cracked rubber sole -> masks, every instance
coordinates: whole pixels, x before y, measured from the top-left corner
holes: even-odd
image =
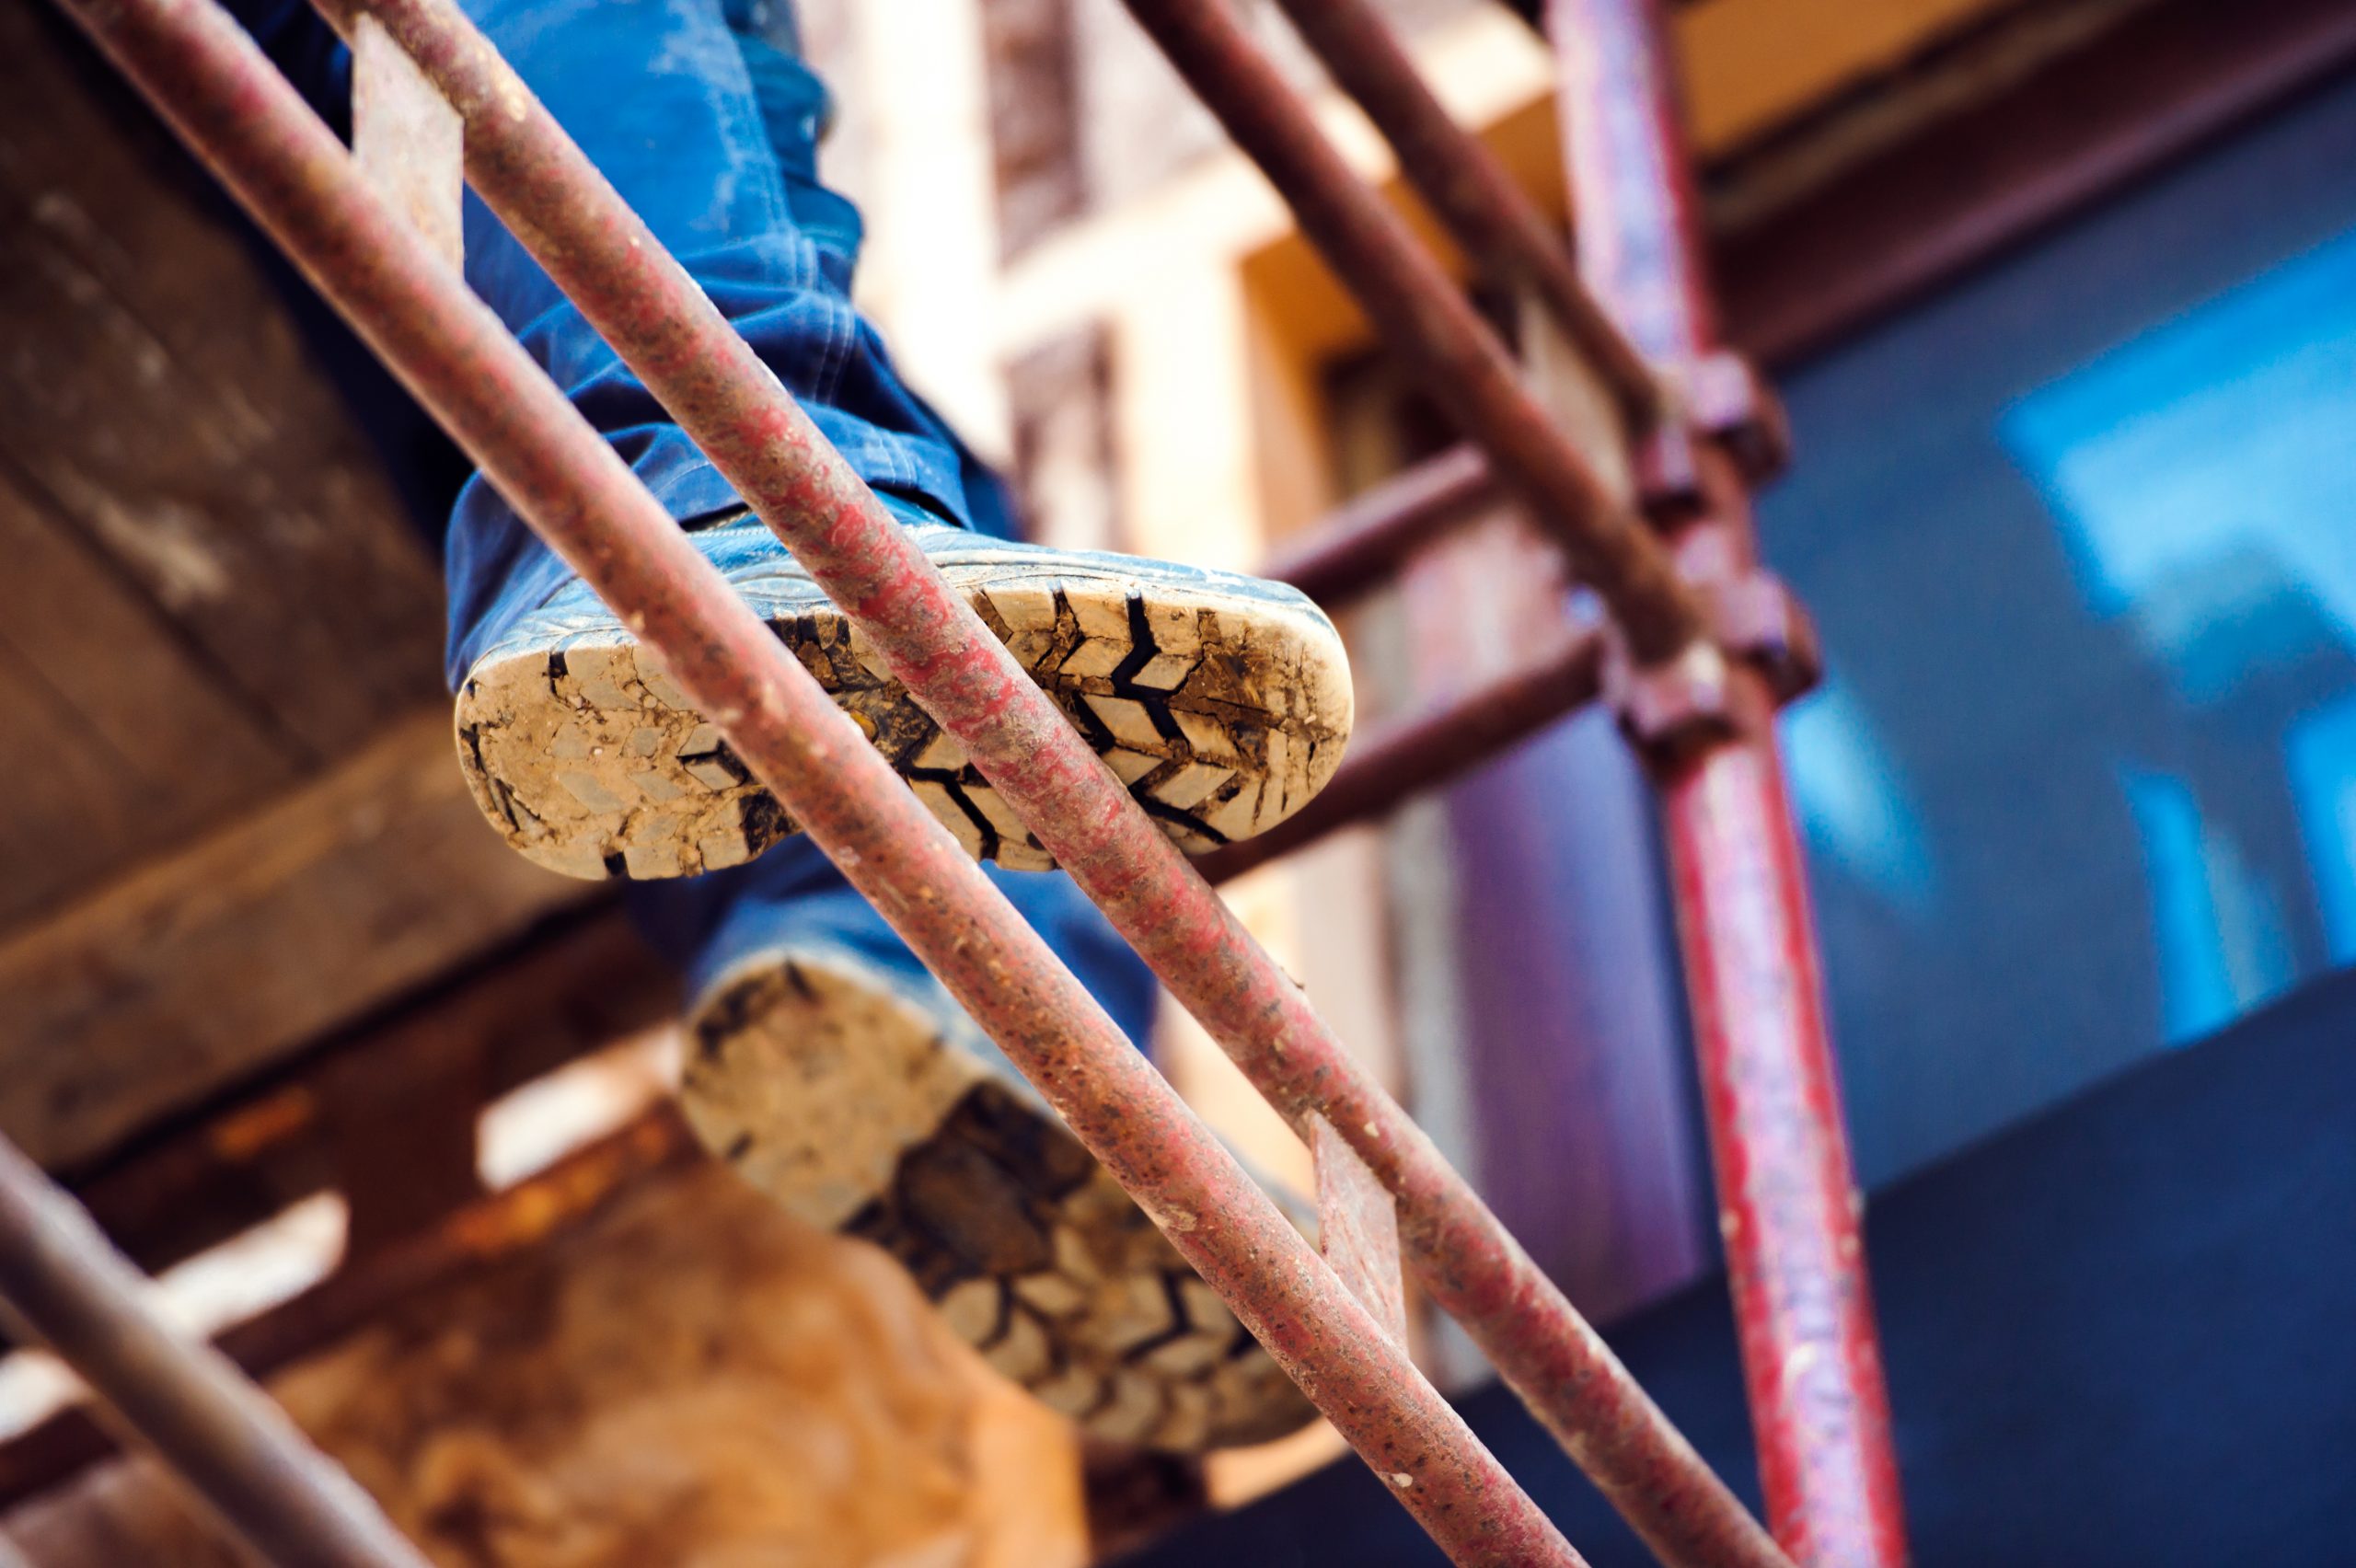
[[[1298,1429],[1314,1415],[1306,1400],[1078,1140],[1021,1085],[941,1033],[924,1009],[872,980],[858,963],[808,952],[745,963],[714,988],[695,1017],[682,1101],[702,1141],[805,1221],[871,1240],[894,1256],[938,1307],[947,1323],[996,1369],[1097,1436],[1179,1453],[1269,1440]]]
[[[1192,854],[1261,833],[1298,810],[1334,772],[1351,727],[1351,693],[1345,657],[1333,625],[1300,594],[1276,583],[1129,558],[1049,550],[945,528],[915,528],[930,557],[1172,839]],[[575,582],[479,658],[461,688],[456,715],[461,761],[479,806],[512,846],[542,866],[576,877],[676,878],[745,862],[798,827],[613,614]],[[781,553],[728,571],[729,580],[973,855],[1018,870],[1048,870],[1054,860],[802,570]]]

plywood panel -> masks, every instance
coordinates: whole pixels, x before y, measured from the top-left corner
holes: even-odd
[[[381,739],[325,776],[179,853],[152,864],[0,946],[0,1129],[52,1166],[85,1162],[155,1117],[194,1103],[552,911],[577,903],[594,888],[534,868],[503,847],[463,787],[445,710],[439,704],[391,727]]]
[[[0,758],[5,758],[7,795],[0,815],[0,864],[11,871],[0,903],[20,911],[43,907],[87,875],[92,864],[109,858],[132,827],[133,802],[121,786],[118,767],[104,746],[94,743],[73,709],[11,651],[0,650]]]
[[[65,894],[278,790],[293,774],[294,760],[251,715],[201,673],[167,622],[42,507],[0,472],[0,747],[13,761],[7,810],[0,814],[0,928],[53,907]]]
[[[339,753],[435,688],[439,628],[437,574],[336,392],[306,358],[282,303],[183,156],[158,132],[36,6],[0,7],[0,455],[33,497],[49,504],[181,629],[210,674],[316,755]]]
[[[92,1171],[73,1189],[117,1245],[144,1269],[155,1274],[249,1228],[342,1180],[352,1167],[339,1133],[347,1121],[453,1083],[486,1097],[498,1096],[679,1016],[678,976],[641,941],[624,912],[610,905],[547,922],[523,941],[507,944],[466,976],[346,1030],[216,1113],[191,1120]],[[355,1212],[370,1207],[374,1193],[349,1192]]]

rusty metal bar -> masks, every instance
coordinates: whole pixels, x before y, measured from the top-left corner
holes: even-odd
[[[1600,633],[1565,625],[1555,645],[1537,651],[1524,665],[1461,694],[1444,707],[1394,721],[1357,742],[1332,780],[1306,807],[1265,834],[1217,849],[1195,861],[1202,874],[1216,884],[1269,862],[1344,827],[1377,818],[1410,796],[1476,767],[1595,699],[1600,690],[1603,648]]]
[[[1457,1318],[1657,1552],[1673,1564],[1784,1562],[1768,1538],[1409,1118],[1357,1062],[1278,967],[813,428],[806,415],[449,0],[368,0],[365,9],[386,24],[463,115],[469,179],[884,657],[886,663],[1258,1088],[1299,1129],[1322,1113],[1400,1200],[1403,1243],[1426,1290]],[[999,1033],[1041,1019],[1012,1005],[987,951],[999,940],[1045,961],[1027,928],[999,940],[996,926],[961,926],[945,954],[917,938],[918,921],[978,873],[926,860],[923,874],[893,881],[850,873],[941,977],[1025,1069],[1075,1055],[1064,1024],[1045,1057]],[[1086,1140],[1093,1127],[1119,1155],[1099,1154],[1126,1183],[1143,1175],[1127,1139],[1163,1140],[1153,1117],[1113,1114],[1103,1106],[1179,1105],[1131,1085],[1161,1079],[1090,1052],[1087,1071],[1042,1087]],[[1266,1336],[1301,1322],[1266,1311],[1268,1283],[1225,1254],[1198,1267],[1284,1361],[1293,1342]],[[1344,1432],[1378,1444],[1397,1436],[1377,1379],[1354,1381],[1362,1400]],[[806,788],[784,798],[822,845],[833,849],[851,829],[830,800],[805,813]],[[1084,995],[1057,990],[1057,1018],[1103,1019]],[[1426,1520],[1447,1512],[1419,1478],[1402,1495]],[[742,700],[714,701],[690,683],[699,706],[715,715],[747,711]],[[1487,1496],[1470,1470],[1451,1482],[1451,1497]],[[862,860],[901,853],[862,838],[850,847]],[[1189,1152],[1226,1182],[1224,1154]],[[1321,1396],[1353,1398],[1327,1373]],[[1395,1376],[1425,1388],[1412,1368],[1390,1360]],[[1450,1530],[1473,1528],[1463,1514],[1447,1516]],[[797,775],[755,767],[766,782]],[[653,619],[641,635],[668,649]],[[1434,1445],[1432,1463],[1463,1452]],[[912,889],[921,910],[894,900]]]
[[[1769,1515],[1778,1538],[1796,1561],[1827,1568],[1901,1568],[1907,1560],[1901,1498],[1860,1225],[1862,1204],[1848,1160],[1801,859],[1772,741],[1771,709],[1757,686],[1750,735],[1663,783],[1663,812],[1742,1357]]]
[[[545,1170],[466,1205],[423,1232],[345,1261],[335,1274],[310,1289],[218,1335],[218,1350],[249,1377],[263,1378],[335,1343],[381,1315],[396,1303],[468,1277],[584,1225],[640,1182],[662,1173],[685,1170],[707,1157],[673,1102],[664,1101],[624,1126],[566,1154]],[[115,1450],[110,1435],[79,1405],[75,1404],[0,1442],[0,1511],[61,1483]]]
[[[1364,110],[1392,148],[1406,179],[1471,258],[1492,280],[1531,293],[1600,375],[1632,432],[1647,429],[1663,414],[1662,392],[1648,363],[1598,304],[1580,279],[1563,237],[1482,142],[1458,122],[1439,101],[1386,20],[1367,0],[1278,0],[1292,24],[1335,80]]]
[[[549,542],[657,651],[691,701],[720,723],[736,752],[1014,1061],[1456,1562],[1579,1564],[1578,1557],[1391,1340],[859,732],[459,279],[369,190],[346,154],[221,9],[200,0],[72,0],[68,8]],[[864,593],[848,595],[876,627],[893,627],[892,608],[956,601],[896,525],[713,312],[709,321],[736,352],[667,362],[658,379],[691,408],[739,416],[699,433],[717,461],[762,454],[756,472],[790,482],[788,505],[807,537],[835,540],[829,564],[837,578],[865,564]],[[674,296],[693,286],[652,240],[630,244],[636,222],[456,11],[436,7],[445,44],[511,91],[496,104],[498,123],[537,127],[560,171],[540,196],[591,226],[610,282],[643,283],[612,298],[640,332],[693,353],[695,319]],[[471,167],[486,107],[426,49],[389,6],[381,16],[466,117]],[[1041,697],[989,637],[951,622],[949,635],[988,706],[988,653],[1034,700]],[[1031,714],[1054,732],[1041,749],[1080,743],[1041,700]],[[533,236],[562,255],[572,231],[560,221]],[[1090,778],[1118,787],[1083,747]],[[775,489],[745,486],[775,508]],[[1022,717],[1000,698],[1000,721]]]
[[[1746,667],[1736,674],[1739,738],[1665,773],[1660,787],[1739,1338],[1770,1519],[1782,1544],[1810,1568],[1900,1568],[1908,1557],[1889,1412],[1859,1226],[1861,1206],[1848,1157],[1802,855],[1796,837],[1773,729],[1773,701],[1761,674]],[[1568,142],[1585,273],[1641,348],[1665,367],[1690,365],[1717,345],[1690,160],[1656,0],[1552,0],[1552,32],[1563,61]],[[1757,565],[1750,502],[1729,455],[1706,444],[1697,450],[1704,515],[1680,533],[1679,553],[1698,581],[1735,579]]]
[[[105,1401],[127,1426],[187,1480],[202,1503],[271,1563],[325,1568],[427,1568],[426,1559],[397,1531],[362,1487],[312,1447],[283,1410],[215,1349],[166,1324],[145,1297],[153,1286],[110,1246],[87,1214],[13,1144],[0,1137],[0,1299]]]
[[[1332,512],[1311,530],[1281,545],[1258,569],[1261,576],[1292,584],[1331,611],[1385,584],[1406,559],[1484,513],[1497,490],[1485,458],[1471,444],[1449,449],[1388,479]]]
[[[1359,301],[1378,333],[1465,434],[1488,455],[1500,479],[1527,501],[1535,520],[1560,541],[1577,573],[1608,604],[1641,663],[1667,663],[1703,633],[1704,617],[1657,540],[1597,476],[1523,384],[1515,363],[1486,324],[1389,207],[1349,168],[1318,128],[1309,110],[1227,6],[1187,0],[1126,0],[1128,8],[1291,207],[1305,235]]]

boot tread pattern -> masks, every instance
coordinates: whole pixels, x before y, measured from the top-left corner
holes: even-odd
[[[1330,623],[1289,592],[1140,562],[1126,571],[1075,569],[1072,559],[971,550],[943,567],[982,618],[1175,843],[1194,853],[1264,831],[1303,805],[1336,767],[1350,722],[1347,671]],[[459,697],[457,726],[461,762],[484,814],[514,847],[549,869],[585,878],[685,876],[745,862],[797,826],[660,668],[600,605],[582,592],[537,615],[478,663]],[[778,570],[738,576],[738,589],[971,854],[1020,870],[1050,869],[1053,858],[807,577]]]
[[[1306,1401],[1127,1195],[1042,1104],[930,1026],[923,1011],[823,963],[756,964],[717,988],[697,1015],[682,1101],[705,1145],[802,1218],[872,1241],[897,1260],[939,1308],[947,1324],[999,1371],[1099,1436],[1178,1452],[1265,1440],[1297,1429],[1313,1414]]]

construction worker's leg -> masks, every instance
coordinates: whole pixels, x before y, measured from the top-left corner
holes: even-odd
[[[897,375],[876,331],[849,302],[860,230],[856,212],[814,178],[825,93],[808,69],[761,29],[756,0],[468,0],[475,20],[842,454],[1177,841],[1197,850],[1258,833],[1300,807],[1337,767],[1352,713],[1346,662],[1330,622],[1296,591],[1245,577],[993,539],[1007,514],[1000,489]],[[458,696],[462,764],[487,818],[514,847],[546,867],[581,877],[675,878],[745,862],[796,829],[620,624],[478,477],[463,486],[447,527],[448,674]],[[514,237],[470,196],[464,224],[468,279],[717,565],[847,708],[974,855],[1018,869],[1045,869],[1050,858],[904,690],[854,656],[843,618]],[[348,112],[348,61],[289,0],[235,0],[330,120]]]
[[[1350,709],[1346,664],[1330,622],[1294,591],[1252,579],[994,540],[973,530],[974,468],[944,427],[900,380],[876,331],[849,304],[857,215],[814,179],[814,144],[826,99],[807,70],[719,0],[474,0],[479,23],[840,451],[1035,673],[1177,839],[1198,849],[1258,832],[1305,802],[1337,764]],[[549,868],[584,877],[688,875],[748,860],[795,830],[666,681],[641,667],[632,638],[479,481],[461,495],[449,533],[450,676],[458,688],[467,768],[489,818],[517,849]],[[727,575],[840,699],[975,855],[1018,869],[1045,869],[1049,858],[904,690],[856,660],[840,617],[648,394],[509,235],[477,206],[467,224],[468,276]]]
[[[757,93],[740,39],[717,0],[474,0],[473,17],[598,167],[722,309],[860,476],[930,521],[966,523],[961,456],[948,433],[898,380],[877,334],[850,306],[848,294],[859,232],[855,211],[814,179],[819,89],[805,69],[774,50],[763,63],[765,93]],[[466,226],[468,278],[678,519],[688,521],[723,513],[739,503],[733,492],[502,225],[470,198]],[[460,498],[448,541],[451,617],[448,672],[455,686],[483,652],[567,581],[564,570],[479,480]],[[810,112],[768,115],[798,88]]]
[[[685,971],[693,1002],[683,1101],[711,1148],[808,1221],[866,1237],[894,1254],[991,1363],[1103,1436],[1183,1450],[1278,1435],[1310,1418],[1310,1407],[881,919],[805,838],[743,865],[780,824],[698,716],[676,713],[667,682],[637,663],[630,641],[477,480],[451,517],[452,663],[479,800],[518,847],[566,870],[655,877],[630,891],[641,929]],[[1057,617],[1043,649],[1059,665],[1103,640],[1105,628],[1177,610],[1240,628],[1237,649],[1272,651],[1288,636],[1339,668],[1315,612],[1246,582],[1106,558],[987,553],[1008,513],[996,482],[894,376],[880,342],[846,303],[859,241],[858,213],[814,179],[824,90],[741,0],[494,0],[478,18],[870,482],[996,612],[1049,602]],[[469,201],[468,276],[718,563],[803,651],[842,647],[841,628],[758,525],[732,519],[733,494],[514,242]],[[988,874],[1140,1047],[1147,1042],[1158,993],[1149,972],[1065,876],[990,867]],[[939,756],[931,732],[895,732],[914,709],[849,663],[834,667],[894,756],[958,794],[957,826],[987,859],[1041,863],[970,771]],[[299,0],[239,0],[257,33],[332,121],[348,111],[348,59]],[[1223,749],[1283,727],[1274,713],[1230,737],[1234,668],[1226,668],[1224,718],[1198,712],[1154,687],[1159,741]],[[1128,752],[1151,781],[1184,771],[1193,752]],[[604,836],[591,859],[562,834],[585,815]],[[1085,698],[1130,699],[1103,678],[1068,698],[1103,723]],[[509,667],[477,653],[494,640],[524,651]],[[505,705],[471,698],[515,673]]]
[[[632,890],[633,912],[688,967],[693,997],[681,1098],[691,1124],[712,1151],[805,1221],[872,1241],[898,1261],[956,1331],[1000,1371],[1099,1436],[1180,1451],[1269,1439],[1308,1421],[1311,1408],[1161,1236],[859,895],[822,859],[792,844],[749,868]],[[1156,991],[1144,967],[1064,877],[991,870],[992,878],[1140,1044],[1149,1028]]]

